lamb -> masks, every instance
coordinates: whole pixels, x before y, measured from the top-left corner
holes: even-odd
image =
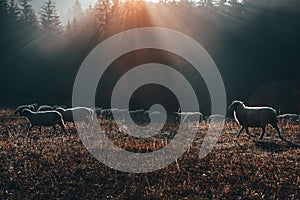
[[[34,103],[32,104],[26,105],[22,105],[18,107],[15,109],[14,114],[20,114],[24,109],[28,109],[32,111],[36,111],[38,106],[38,104]]]
[[[281,114],[283,115],[278,115],[277,117],[280,122],[283,123],[293,123],[291,124],[299,123],[300,121],[300,115],[296,114]]]
[[[283,139],[280,133],[280,131],[277,125],[278,121],[277,117],[276,116],[276,110],[270,107],[251,107],[245,106],[243,102],[237,100],[232,102],[228,109],[230,112],[234,112],[234,116],[236,120],[242,127],[236,137],[238,138],[241,133],[244,129],[246,129],[246,133],[252,137],[254,137],[254,135],[250,134],[248,128],[251,127],[258,127],[262,128],[262,132],[260,136],[260,139],[262,139],[264,135],[266,126],[269,124],[278,131],[279,138]]]
[[[25,117],[29,120],[30,124],[30,126],[29,130],[30,130],[35,126],[39,126],[40,133],[42,132],[41,127],[44,126],[52,126],[54,130],[54,134],[56,130],[55,125],[58,124],[63,130],[65,133],[64,123],[62,115],[59,112],[55,111],[41,111],[35,112],[28,109],[24,109],[20,114],[20,115]]]
[[[74,125],[74,121],[73,114],[74,112],[78,118],[79,121],[83,121],[87,124],[94,119],[93,118],[94,113],[92,109],[85,107],[76,107],[74,108],[67,108],[69,109],[57,108],[56,111],[57,111],[62,115],[65,122],[72,122]]]

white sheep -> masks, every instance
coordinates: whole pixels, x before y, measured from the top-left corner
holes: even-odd
[[[128,109],[114,109],[113,111],[113,115],[119,119],[120,120],[126,120],[126,117],[129,116],[129,112]]]
[[[24,109],[28,109],[32,111],[36,111],[38,106],[38,104],[34,103],[32,104],[26,105],[22,105],[17,107],[14,112],[14,114],[20,114]]]
[[[183,121],[186,122],[199,122],[203,121],[203,114],[199,112],[187,112],[185,117]]]
[[[43,111],[35,112],[28,109],[24,109],[20,114],[20,115],[25,117],[29,120],[30,124],[30,130],[35,126],[39,126],[40,133],[41,131],[41,127],[44,126],[52,126],[54,129],[54,133],[56,130],[55,125],[58,124],[63,130],[65,133],[64,123],[62,115],[59,112],[55,111]]]
[[[159,123],[157,122],[162,122],[162,113],[159,111],[154,111],[150,113],[150,110],[149,112],[149,116],[153,121],[154,122]]]
[[[183,120],[183,122],[199,122],[203,121],[203,114],[199,112],[175,112],[175,114],[177,117],[178,120],[181,117]]]
[[[220,122],[224,120],[225,120],[225,116],[220,114],[214,114],[210,115],[207,119],[208,124],[209,123],[216,122]]]
[[[138,110],[129,111],[130,117],[136,122],[140,123],[144,123],[147,118],[147,114],[149,113],[144,111],[146,110],[142,109],[136,109]]]
[[[300,121],[300,115],[296,114],[281,114],[283,115],[278,115],[277,117],[280,122],[283,123],[293,123],[291,124],[299,123]]]
[[[72,108],[65,109],[61,108],[56,108],[56,112],[57,111],[62,115],[65,122],[72,122],[74,125],[74,121],[73,114],[77,114],[75,115],[79,118],[76,120],[85,122],[87,124],[93,120],[94,111],[92,109],[85,107],[76,107]]]
[[[245,129],[246,129],[246,133],[251,136],[254,137],[254,135],[250,134],[248,128],[251,127],[258,127],[262,128],[263,131],[260,136],[260,139],[262,139],[264,135],[266,126],[269,124],[278,131],[279,138],[283,139],[280,133],[280,131],[277,125],[278,121],[277,117],[276,116],[276,110],[270,107],[251,107],[245,106],[243,102],[239,101],[233,101],[229,107],[228,108],[229,111],[234,112],[234,116],[236,120],[242,127],[236,137],[239,137],[240,133]]]

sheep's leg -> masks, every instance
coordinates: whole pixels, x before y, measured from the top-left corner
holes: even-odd
[[[263,132],[261,133],[260,138],[261,139],[262,139],[264,135],[266,130],[265,131],[265,127],[266,126],[262,127]]]
[[[43,127],[39,126],[40,134],[42,133],[42,128]]]
[[[58,125],[62,128],[63,132],[66,132],[65,129],[63,121],[58,121]]]
[[[237,139],[239,137],[241,133],[245,128],[244,125],[240,130],[236,137]]]
[[[249,133],[249,130],[247,126],[246,131],[246,132],[249,136],[254,137],[256,136],[254,135]]]
[[[56,129],[55,124],[54,126],[53,124],[54,133],[55,135]]]
[[[27,137],[31,136],[30,135],[30,131],[31,132],[33,127],[30,123],[30,126],[27,133]]]
[[[280,131],[277,125],[278,124],[273,124],[275,125],[272,125],[276,130],[278,133],[280,139],[284,139],[281,135]]]
[[[65,134],[66,131],[65,128],[63,124],[60,124],[60,126]]]

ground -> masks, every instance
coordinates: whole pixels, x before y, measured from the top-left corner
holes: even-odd
[[[43,128],[41,135],[38,128],[28,133],[27,121],[23,118],[14,116],[10,110],[0,110],[0,199],[96,199],[226,199],[300,199],[300,125],[283,124],[279,125],[283,132],[283,136],[287,141],[279,139],[276,131],[269,127],[263,140],[258,140],[260,129],[250,129],[257,137],[253,139],[242,133],[238,139],[234,138],[239,129],[238,125],[233,122],[227,123],[214,149],[205,158],[199,159],[198,154],[200,145],[207,129],[207,124],[202,124],[192,145],[184,155],[169,166],[154,172],[139,174],[120,172],[106,166],[98,161],[85,149],[71,124],[66,133],[58,132],[52,134],[52,128]],[[127,150],[142,151],[144,147],[139,146],[127,136],[115,137],[113,133],[109,137],[117,144]],[[164,145],[159,137],[147,143],[148,148],[153,150],[160,148],[159,144]],[[107,126],[112,122],[101,121],[102,125]],[[119,138],[127,141],[122,143]]]

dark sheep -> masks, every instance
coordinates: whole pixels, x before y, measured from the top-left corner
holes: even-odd
[[[20,114],[20,115],[25,117],[29,120],[30,124],[30,130],[35,126],[39,126],[40,133],[41,131],[41,127],[44,126],[52,126],[54,129],[54,133],[56,130],[55,125],[58,124],[63,130],[65,133],[64,123],[62,115],[59,112],[55,111],[43,111],[35,112],[28,109],[24,109]]]
[[[276,110],[270,107],[251,107],[245,106],[243,102],[239,101],[233,101],[229,107],[228,108],[229,111],[234,112],[234,116],[236,120],[242,127],[236,137],[239,137],[240,133],[245,129],[246,129],[246,133],[251,136],[254,137],[254,135],[250,134],[248,128],[251,127],[259,127],[263,130],[260,136],[260,139],[262,139],[264,135],[266,126],[269,124],[278,131],[279,138],[283,139],[280,133],[280,131],[277,125],[278,121],[277,117],[276,116]]]

